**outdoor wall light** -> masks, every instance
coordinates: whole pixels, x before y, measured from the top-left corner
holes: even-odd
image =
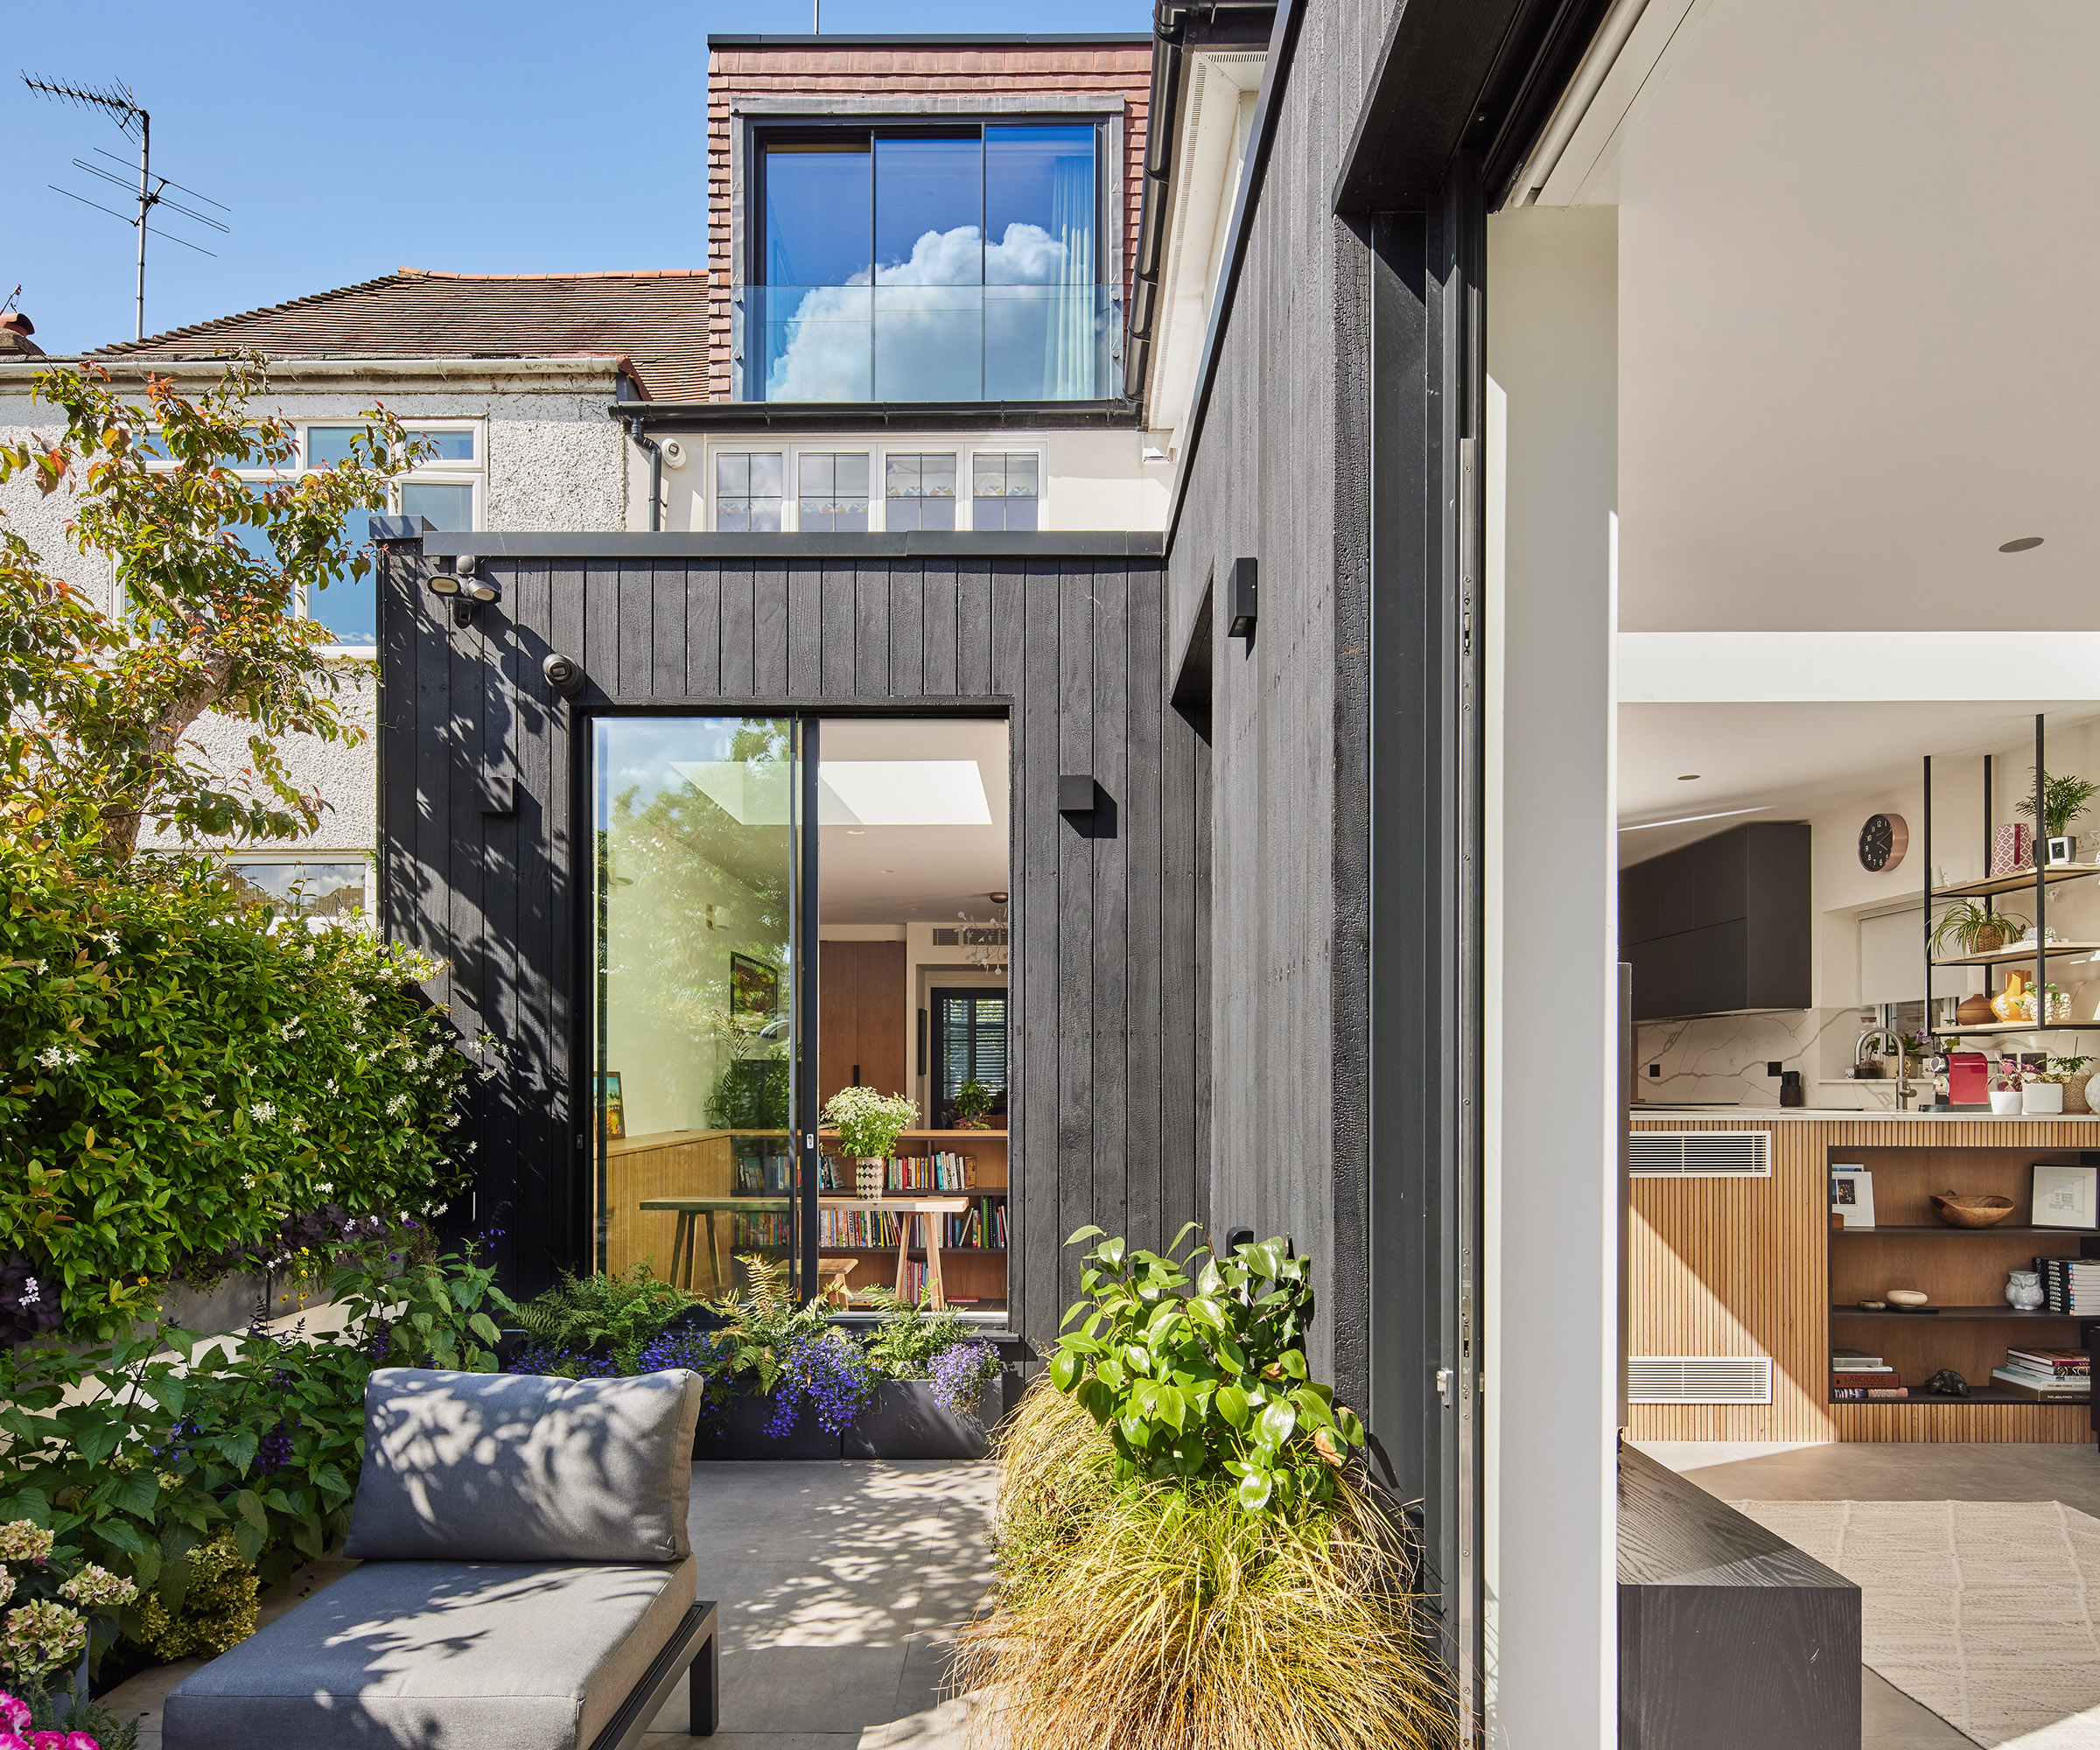
[[[1096,807],[1096,787],[1095,779],[1089,774],[1062,774],[1058,780],[1058,810],[1063,814],[1092,812]]]
[[[1257,617],[1258,575],[1257,561],[1252,556],[1242,556],[1234,561],[1228,579],[1226,606],[1228,636],[1251,638],[1255,633]]]
[[[558,653],[551,653],[542,661],[542,676],[552,690],[563,698],[573,698],[584,691],[587,678],[581,666],[572,659]]]
[[[430,592],[452,601],[454,625],[464,627],[471,623],[476,608],[501,600],[501,590],[495,583],[476,578],[472,556],[462,556],[456,563],[455,570],[432,570],[425,581]]]

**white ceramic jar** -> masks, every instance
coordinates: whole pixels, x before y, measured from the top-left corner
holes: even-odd
[[[2026,1082],[2020,1089],[2021,1112],[2031,1115],[2038,1114],[2060,1115],[2063,1110],[2064,1085],[2057,1082]]]
[[[2019,1116],[2022,1110],[2023,1094],[2020,1089],[1994,1090],[1990,1093],[1991,1107],[1993,1114],[1998,1116]]]

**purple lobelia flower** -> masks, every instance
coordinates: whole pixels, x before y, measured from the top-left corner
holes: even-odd
[[[935,1353],[928,1362],[927,1376],[936,1401],[953,1414],[963,1417],[974,1410],[986,1387],[998,1376],[1000,1366],[994,1347],[981,1340],[954,1343]]]
[[[788,1344],[774,1394],[774,1409],[763,1432],[771,1438],[785,1438],[793,1432],[804,1403],[808,1404],[822,1430],[832,1434],[843,1433],[867,1407],[873,1396],[874,1374],[863,1349],[843,1333],[834,1329],[820,1336],[794,1339]]]

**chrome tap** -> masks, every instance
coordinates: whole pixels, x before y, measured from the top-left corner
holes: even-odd
[[[1867,1028],[1861,1035],[1855,1050],[1855,1068],[1864,1064],[1869,1045],[1878,1040],[1886,1040],[1894,1054],[1897,1066],[1896,1102],[1898,1111],[1908,1110],[1914,1091],[1908,1076],[1908,1061],[1902,1040],[1894,1030],[1886,1026]]]

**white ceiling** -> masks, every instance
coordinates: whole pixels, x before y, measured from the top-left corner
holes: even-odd
[[[2094,465],[2100,441],[2100,231],[2090,214],[2100,172],[2100,4],[2068,0],[1713,0],[1693,7],[1620,130],[1608,174],[1589,178],[1589,199],[1616,192],[1620,210],[1620,626],[1625,629],[2100,629]],[[2002,542],[2043,535],[2041,549],[2002,556]]]
[[[820,924],[877,924],[955,921],[960,914],[988,920],[995,911],[989,894],[1008,889],[1009,797],[1008,733],[1005,722],[968,719],[826,719],[820,727],[819,774],[836,761],[976,761],[990,818],[985,824],[964,826],[868,826],[858,830],[819,820]]]
[[[1842,802],[1918,783],[1925,754],[1939,760],[2030,745],[2036,705],[1983,703],[1868,704],[1632,704],[1618,708],[1620,864],[1640,861],[1749,820],[1802,818]],[[2088,703],[2047,712],[2050,735],[2096,715]],[[1637,823],[1760,807],[1762,811],[1629,831]]]

